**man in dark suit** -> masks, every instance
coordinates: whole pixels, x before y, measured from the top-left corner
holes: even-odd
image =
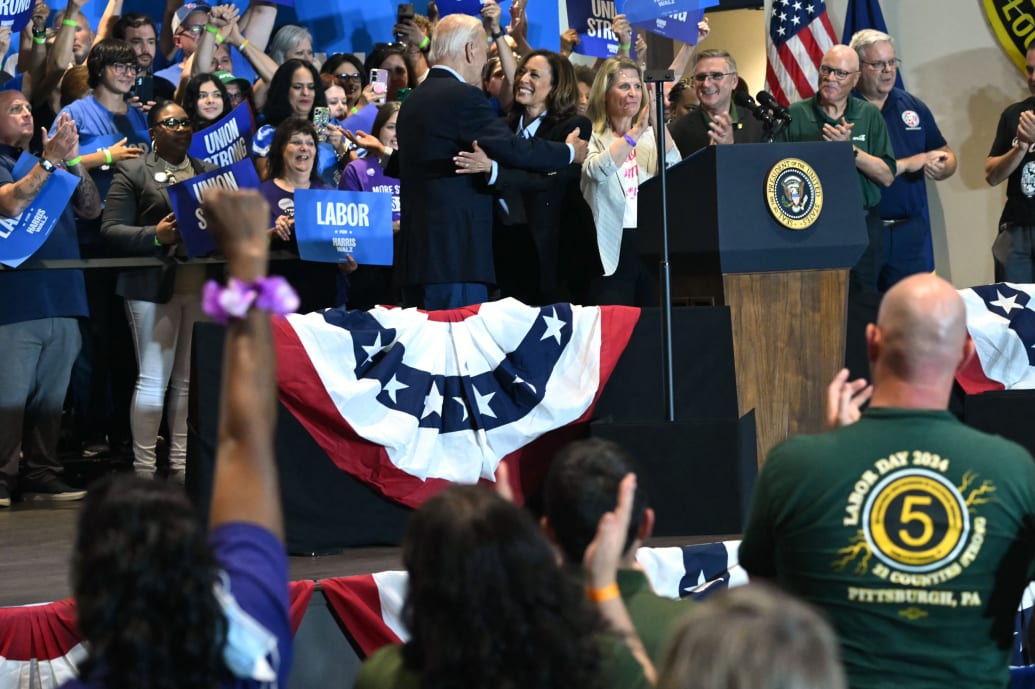
[[[462,150],[472,150],[474,141],[502,166],[549,172],[560,170],[572,162],[582,162],[587,147],[574,130],[564,144],[540,139],[526,139],[516,136],[492,110],[478,86],[486,55],[486,33],[478,19],[457,13],[441,19],[434,33],[429,59],[433,65],[425,82],[404,101],[398,120],[399,152],[391,158],[389,175],[397,164],[402,207],[400,252],[395,261],[401,273],[406,304],[429,309],[448,309],[486,301],[489,285],[495,283],[492,246],[493,196],[483,175],[460,175],[455,172],[454,157]]]

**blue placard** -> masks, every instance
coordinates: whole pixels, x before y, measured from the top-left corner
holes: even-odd
[[[483,4],[481,0],[437,0],[437,6],[441,17],[451,14],[461,13],[479,18]]]
[[[0,216],[0,263],[11,268],[17,267],[36,252],[46,241],[64,210],[80,181],[78,176],[59,169],[48,177],[35,198],[20,215],[12,217]],[[22,179],[38,162],[38,158],[23,152],[12,171],[12,177],[16,180]]]
[[[212,253],[216,248],[215,242],[208,231],[207,220],[201,207],[206,191],[214,188],[231,189],[258,189],[260,185],[258,176],[250,159],[245,159],[213,171],[202,174],[172,185],[167,188],[171,205],[177,221],[177,229],[182,237],[189,256],[198,257]]]
[[[631,22],[634,28],[654,33],[674,40],[678,40],[691,45],[696,45],[699,38],[699,33],[697,25],[704,17],[704,9],[683,11],[670,15],[660,16],[650,20]],[[633,5],[633,0],[629,0],[629,5]]]
[[[612,30],[613,18],[620,12],[614,0],[566,0],[569,26],[578,32],[579,42],[574,49],[575,53],[604,58],[615,56],[618,50],[619,40]]]
[[[253,117],[247,102],[243,101],[223,118],[214,124],[194,134],[189,151],[190,155],[218,166],[227,166],[248,157],[248,145],[255,132]]]
[[[359,130],[372,135],[373,122],[376,118],[378,111],[378,106],[374,104],[369,104],[354,114],[341,121],[340,126],[344,129],[353,133]]]
[[[359,264],[390,266],[393,262],[392,202],[391,193],[356,192],[352,191],[299,189],[295,191],[295,232],[300,257],[305,260],[321,262],[345,263],[349,254]]]
[[[18,34],[28,23],[31,17],[33,8],[35,4],[35,0],[8,0],[5,2],[0,3],[0,26],[10,26],[13,38],[17,39]]]

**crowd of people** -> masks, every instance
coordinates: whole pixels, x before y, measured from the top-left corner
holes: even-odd
[[[200,687],[282,685],[292,661],[280,511],[273,450],[275,368],[267,309],[276,274],[292,282],[303,310],[384,303],[444,310],[511,296],[527,303],[652,305],[658,292],[636,249],[639,184],[706,146],[761,142],[765,128],[732,95],[745,87],[727,50],[682,47],[670,66],[681,76],[660,113],[643,77],[646,44],[621,14],[612,23],[621,54],[581,68],[568,59],[578,35],[566,30],[557,50],[529,45],[523,2],[512,2],[509,28],[493,0],[483,3],[480,15],[406,16],[363,58],[341,53],[322,58],[304,26],[276,26],[276,4],[258,0],[242,13],[232,4],[168,0],[161,23],[109,1],[98,27],[89,26],[79,0],[71,0],[46,28],[50,10],[40,1],[23,33],[17,74],[0,89],[0,214],[14,217],[39,202],[52,175],[76,182],[36,259],[150,258],[129,269],[0,271],[0,501],[75,501],[87,493],[64,482],[57,444],[65,407],[80,426],[79,449],[88,454],[123,443],[132,450],[134,475],[106,481],[92,491],[82,512],[72,578],[89,655],[72,687]],[[831,387],[830,433],[791,440],[774,449],[760,477],[741,552],[751,577],[775,581],[785,592],[754,584],[699,605],[657,597],[634,561],[655,520],[630,456],[608,443],[587,440],[562,450],[547,476],[541,522],[486,487],[450,487],[415,511],[402,551],[410,582],[404,613],[411,639],[370,656],[356,678],[359,687],[532,686],[718,688],[1004,685],[1013,611],[1035,560],[1035,462],[1021,447],[964,428],[945,411],[954,372],[971,357],[960,297],[933,274],[925,182],[953,175],[957,161],[924,103],[894,85],[899,62],[890,35],[866,29],[822,56],[816,96],[792,105],[782,140],[850,142],[868,231],[868,249],[850,274],[849,365],[857,376],[873,368],[872,386],[839,373]],[[390,194],[393,266],[363,265],[347,254],[338,264],[300,261],[297,189]],[[210,533],[204,534],[183,495],[192,326],[205,317],[229,321]],[[987,166],[988,183],[1010,180],[999,257],[1010,276],[1030,275],[1035,122],[1028,101],[1005,111]],[[202,205],[226,264],[191,261],[168,188],[223,167],[227,157],[254,165],[258,190],[207,193]],[[206,280],[224,275],[240,312],[205,312],[201,297]],[[237,116],[255,127],[217,152],[198,145]],[[234,75],[234,56],[247,62],[255,79]],[[135,368],[118,355],[132,347]]]

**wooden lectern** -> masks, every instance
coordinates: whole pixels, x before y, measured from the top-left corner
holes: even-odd
[[[699,303],[725,305],[730,308],[739,413],[755,410],[759,464],[773,446],[791,435],[818,432],[822,425],[827,384],[844,362],[848,268],[854,265],[868,244],[864,211],[850,143],[817,143],[721,145],[704,148],[668,170],[668,208],[673,304]],[[811,193],[813,203],[821,198],[822,208],[810,227],[790,230],[776,219],[767,199],[773,197],[771,171],[789,159],[803,161],[817,176],[822,194]],[[648,266],[657,266],[661,253],[660,185],[656,177],[641,185],[639,195],[639,248]]]

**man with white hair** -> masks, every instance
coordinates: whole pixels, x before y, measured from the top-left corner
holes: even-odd
[[[956,156],[944,139],[929,108],[918,98],[895,85],[901,60],[896,57],[894,39],[885,32],[865,28],[853,35],[849,45],[859,56],[860,70],[856,93],[879,109],[885,121],[896,157],[896,179],[890,187],[882,191],[878,211],[883,226],[881,263],[878,278],[878,288],[882,293],[907,275],[934,270],[929,213],[925,180],[943,180],[953,175],[957,166]]]
[[[402,274],[406,304],[429,309],[449,309],[487,301],[488,286],[495,283],[492,242],[493,196],[487,184],[492,182],[493,168],[475,170],[489,175],[456,174],[457,165],[482,165],[454,158],[462,150],[471,151],[475,142],[499,165],[550,173],[584,158],[587,145],[575,130],[564,144],[536,138],[526,139],[515,135],[491,109],[480,88],[481,73],[487,58],[487,36],[479,19],[455,13],[442,18],[433,34],[429,58],[432,66],[425,81],[402,103],[397,125],[399,149],[390,162],[400,180],[402,213],[399,255],[395,258]]]
[[[872,404],[855,422],[824,434],[791,438],[771,450],[759,478],[740,551],[740,562],[752,577],[768,578],[827,613],[841,640],[843,658],[852,689],[899,687],[1006,688],[1015,612],[1035,558],[1035,461],[1021,445],[962,425],[947,409],[956,371],[967,363],[975,350],[966,330],[966,308],[952,285],[927,272],[905,277],[885,294],[876,324],[868,324],[865,338],[873,375]]]

